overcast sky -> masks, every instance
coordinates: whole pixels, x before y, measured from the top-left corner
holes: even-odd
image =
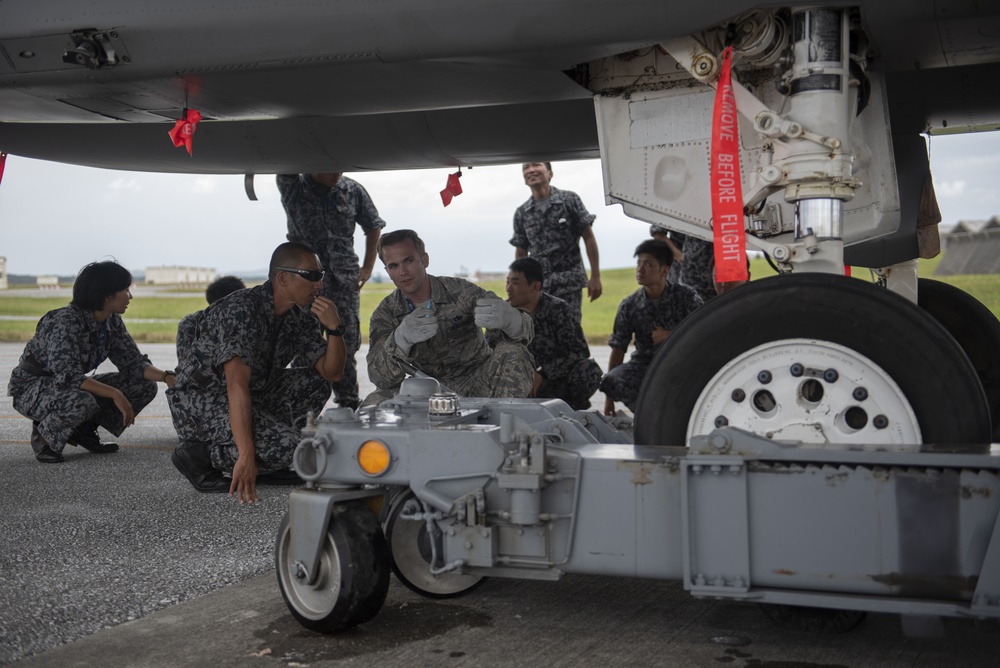
[[[88,262],[112,257],[133,271],[161,265],[212,267],[221,273],[242,273],[265,268],[273,247],[285,240],[286,224],[273,176],[257,175],[255,183],[258,202],[249,201],[244,192],[243,176],[200,176],[133,173],[77,167],[9,156],[0,189],[0,256],[6,256],[8,273],[73,275]],[[450,169],[351,174],[367,188],[389,229],[409,227],[417,230],[427,243],[432,273],[447,275],[462,270],[504,271],[515,253],[509,242],[513,210],[529,196],[518,165],[463,170],[463,193],[445,209],[439,195]],[[935,186],[945,225],[965,219],[985,219],[1000,213],[997,181],[1000,174],[1000,132],[932,138],[930,147]],[[648,235],[648,225],[624,216],[619,205],[605,207],[599,160],[555,163],[553,185],[578,192],[596,219],[594,230],[600,247],[602,269],[631,266],[634,247]],[[361,230],[356,234],[356,248],[363,250]]]

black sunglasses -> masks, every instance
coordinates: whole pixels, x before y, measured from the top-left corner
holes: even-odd
[[[277,270],[284,271],[300,275],[308,281],[313,282],[317,282],[322,281],[325,275],[325,272],[321,270],[310,270],[298,268],[276,267]]]

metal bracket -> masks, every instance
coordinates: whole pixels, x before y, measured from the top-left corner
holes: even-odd
[[[250,173],[246,173],[244,177],[244,185],[247,196],[250,201],[259,201],[255,193],[254,184],[254,174]]]
[[[681,505],[682,541],[686,548],[683,555],[683,587],[693,595],[745,595],[750,589],[750,564],[749,519],[746,459],[731,455],[691,455],[681,460]],[[720,430],[713,433],[714,441],[712,447],[717,449],[731,435]]]
[[[85,66],[90,69],[99,69],[103,67],[127,64],[131,60],[126,56],[119,57],[113,40],[118,40],[118,35],[116,31],[83,31],[71,33],[69,36],[73,43],[73,47],[62,54],[62,59],[65,64]]]
[[[998,514],[990,540],[979,575],[976,589],[973,595],[970,609],[974,614],[992,617],[1000,617],[1000,514]]]

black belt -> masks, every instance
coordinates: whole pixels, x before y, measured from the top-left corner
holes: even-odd
[[[29,355],[22,355],[18,362],[18,368],[19,368],[35,376],[52,376],[53,374],[45,370],[43,366],[37,362],[33,356]]]

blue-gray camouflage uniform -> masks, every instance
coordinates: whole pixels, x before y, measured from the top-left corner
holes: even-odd
[[[191,313],[179,320],[176,337],[176,341],[177,359],[180,360],[184,356],[190,354],[191,348],[197,334],[197,327],[204,314],[204,310]]]
[[[703,304],[702,300],[694,289],[682,284],[666,284],[666,288],[659,300],[651,300],[641,287],[623,300],[619,306],[608,345],[613,348],[625,352],[634,339],[635,349],[630,359],[607,372],[600,384],[600,390],[613,400],[622,402],[633,411],[639,388],[650,363],[658,348],[653,342],[652,333],[656,326],[672,331],[689,315]]]
[[[276,318],[271,281],[237,292],[207,307],[198,319],[188,354],[178,360],[176,383],[166,393],[175,428],[182,443],[200,442],[208,444],[213,467],[229,476],[239,455],[231,429],[227,388],[223,365],[237,356],[251,368],[249,387],[252,403],[252,427],[257,463],[260,474],[288,469],[308,411],[319,414],[330,395],[330,385],[313,367],[328,350],[319,321],[311,312],[295,306],[282,317]],[[286,368],[293,359],[305,366]]]
[[[710,241],[706,241],[696,237],[688,236],[685,241],[682,249],[683,255],[679,279],[681,283],[693,288],[705,303],[717,296],[714,283],[714,244]]]
[[[534,358],[535,370],[543,379],[536,393],[537,398],[561,398],[576,410],[584,410],[590,407],[590,399],[598,387],[602,377],[601,367],[591,357],[581,324],[568,303],[543,291],[540,295],[538,304],[532,316],[534,336],[527,348]],[[503,336],[498,330],[490,330],[488,336],[491,346]]]
[[[102,323],[98,323],[92,311],[71,304],[47,313],[39,320],[35,334],[27,343],[17,366],[12,371],[8,389],[14,409],[26,417],[38,423],[38,431],[54,453],[61,453],[72,431],[87,421],[94,422],[118,437],[124,430],[122,415],[111,399],[96,396],[80,388],[88,374],[109,358],[119,371],[92,375],[94,380],[119,389],[130,403],[136,415],[154,399],[157,389],[156,383],[143,378],[144,370],[152,363],[139,350],[118,314],[113,313]]]
[[[204,316],[205,309],[193,312],[185,316],[179,321],[175,340],[178,360],[190,354],[193,343],[197,335],[198,325]]]
[[[360,320],[360,300],[357,285],[360,269],[359,260],[354,250],[354,236],[356,225],[360,225],[365,235],[386,227],[365,188],[357,182],[343,175],[332,190],[317,183],[307,174],[286,174],[276,176],[282,203],[287,214],[288,240],[305,244],[316,252],[326,273],[323,294],[334,302],[345,328],[343,336],[346,350],[345,368],[341,380],[331,384],[341,405],[357,406],[359,396],[356,355],[361,343]]]
[[[513,222],[514,233],[510,241],[511,245],[525,250],[542,264],[544,280],[543,290],[568,302],[575,310],[579,321],[582,304],[582,289],[587,287],[588,281],[580,250],[580,240],[586,228],[592,226],[596,216],[588,212],[579,196],[575,192],[561,190],[550,186],[551,192],[546,204],[530,198],[515,211]]]
[[[480,327],[475,324],[474,313],[477,299],[497,295],[461,278],[428,276],[431,292],[429,308],[435,313],[439,324],[439,331],[429,340],[413,344],[407,356],[398,348],[393,333],[415,306],[397,289],[386,297],[372,313],[367,360],[369,377],[378,389],[365,399],[364,405],[370,405],[394,396],[407,372],[400,363],[404,362],[437,379],[444,385],[461,396],[476,397],[526,397],[532,386],[534,365],[526,344],[532,340],[533,330],[531,317],[522,310],[522,337],[516,341],[499,332],[497,346],[491,349]]]
[[[683,253],[686,236],[681,233],[673,232],[661,226],[653,224],[653,227],[659,229],[668,234],[671,242]],[[667,282],[672,284],[680,282],[680,278],[683,262],[675,259],[670,266],[667,277]]]

